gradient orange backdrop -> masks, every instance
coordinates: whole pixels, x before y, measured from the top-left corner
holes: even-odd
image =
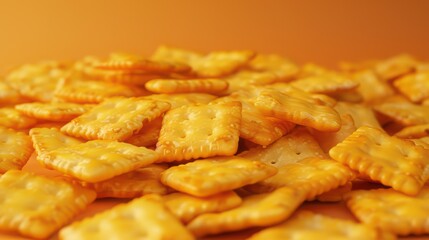
[[[276,52],[300,62],[312,61],[333,67],[340,60],[358,60],[385,57],[399,53],[407,52],[424,59],[429,59],[429,1],[419,0],[365,0],[355,1],[333,0],[303,0],[299,1],[261,0],[185,0],[177,1],[159,0],[155,1],[121,0],[110,1],[102,0],[0,0],[0,70],[17,64],[45,59],[76,59],[88,54],[105,55],[112,51],[123,51],[149,54],[160,44],[164,44],[204,51],[216,49],[251,49],[261,52]]]

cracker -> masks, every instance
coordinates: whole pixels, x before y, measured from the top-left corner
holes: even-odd
[[[419,72],[414,74],[410,74],[400,78],[394,81],[393,84],[400,92],[413,102],[420,102],[425,99],[429,98],[429,71],[425,72]]]
[[[229,103],[224,103],[205,105],[184,106],[171,110],[165,114],[158,142],[156,146],[156,150],[161,156],[160,162],[179,161],[216,156],[230,156],[235,154],[238,148],[239,133],[241,117],[241,102],[231,102]]]
[[[209,93],[214,94],[223,92],[228,86],[228,84],[226,81],[219,79],[188,79],[184,80],[174,79],[155,79],[148,81],[145,85],[146,89],[152,92],[157,93]]]
[[[412,195],[416,195],[422,187],[429,177],[429,152],[420,147],[418,147],[410,141],[403,140],[398,138],[389,136],[381,130],[374,128],[363,126],[358,129],[341,143],[336,146],[329,151],[330,156],[334,159],[367,176],[374,181],[378,181],[387,186],[391,186],[396,190]]]
[[[321,93],[328,94],[328,93],[344,91],[353,89],[358,87],[358,83],[351,78],[341,75],[337,73],[331,73],[327,74],[313,76],[310,76],[298,79],[291,82],[290,85],[296,88],[306,92],[315,93]]]
[[[141,147],[154,147],[156,144],[158,140],[160,131],[161,130],[163,117],[160,116],[149,122],[142,127],[138,133],[133,135],[125,140],[125,142]]]
[[[260,181],[276,174],[277,170],[273,167],[259,161],[250,160],[234,156],[235,157],[222,157],[198,160],[182,165],[172,167],[162,173],[161,178],[162,183],[175,189],[181,192],[187,193],[194,196],[203,197],[214,195],[226,191],[231,190]]]
[[[16,105],[15,109],[21,112],[30,117],[43,120],[58,121],[68,121],[86,112],[93,107],[93,105],[85,104],[86,105],[71,103],[40,103],[35,102],[31,103],[27,103]]]
[[[276,75],[276,81],[288,81],[296,77],[299,72],[299,67],[295,63],[290,60],[278,55],[274,54],[259,54],[253,58],[248,64],[249,68],[255,71],[268,73]]]
[[[411,103],[407,102],[385,102],[374,106],[374,110],[388,117],[394,121],[401,124],[405,126],[410,126],[414,125],[427,124],[429,123],[429,106],[424,106]]]
[[[81,211],[95,199],[95,193],[89,190],[66,183],[57,179],[51,179],[31,173],[14,170],[10,170],[3,175],[0,179],[0,192],[2,204],[0,206],[0,229],[4,231],[13,231],[32,238],[43,239],[48,237],[54,233],[59,228],[71,220],[75,215]]]
[[[379,78],[373,71],[369,70],[363,70],[352,74],[352,78],[359,83],[359,85],[356,90],[363,98],[363,102],[370,104],[376,103],[387,97],[394,95],[395,93],[394,89],[387,83]]]
[[[170,104],[166,102],[157,101],[140,98],[111,98],[98,105],[82,115],[72,120],[67,124],[61,128],[61,131],[69,135],[86,139],[100,139],[123,140],[131,136],[136,133],[147,123],[158,117],[170,108]]]
[[[21,169],[26,163],[30,157],[33,151],[32,143],[30,137],[24,133],[15,131],[15,130],[3,127],[0,126],[0,137],[1,141],[0,148],[0,174],[12,169]]]
[[[189,232],[166,208],[160,201],[161,198],[158,196],[149,198],[147,197],[138,198],[128,203],[118,205],[111,209],[74,223],[62,229],[59,233],[60,239],[64,240],[87,239],[177,239],[186,240],[195,238]]]
[[[417,64],[416,59],[409,55],[405,54],[399,54],[401,55],[394,56],[390,58],[383,60],[379,62],[374,66],[374,70],[380,78],[387,81],[392,80],[405,74],[412,72],[415,68]]]
[[[345,195],[350,192],[351,192],[353,186],[352,181],[347,182],[347,183],[336,188],[316,196],[315,200],[319,201],[320,202],[339,202],[343,200]]]
[[[285,187],[277,190],[271,193],[267,194],[252,195],[244,198],[242,203],[239,207],[220,213],[211,213],[203,214],[197,217],[190,222],[187,227],[194,235],[198,237],[206,235],[239,230],[254,227],[270,226],[281,222],[288,218],[304,200],[304,194],[298,190]]]
[[[236,91],[242,90],[250,87],[251,86],[261,86],[273,83],[277,81],[279,77],[275,74],[271,72],[266,72],[262,71],[262,72],[253,71],[247,70],[241,70],[231,75],[224,78],[224,79],[228,84],[228,88],[225,92],[225,94],[230,94]]]
[[[38,158],[43,158],[43,156],[51,151],[64,147],[72,146],[83,142],[78,139],[68,136],[62,133],[56,128],[32,128],[29,132],[34,148],[37,152]]]
[[[0,126],[2,126],[15,129],[17,130],[29,128],[33,126],[37,123],[37,120],[31,117],[29,117],[15,109],[10,107],[6,107],[4,108],[0,108]]]
[[[429,150],[429,137],[422,137],[424,138],[414,139],[409,139],[412,141],[418,146],[420,146],[424,148]]]
[[[362,190],[353,191],[346,195],[346,204],[353,214],[362,222],[399,235],[420,234],[429,233],[429,227],[427,223],[429,219],[427,212],[429,212],[429,187],[425,186],[417,195],[412,197],[392,189],[384,189]]]
[[[258,160],[276,167],[280,167],[292,163],[294,163],[309,157],[318,157],[323,158],[327,157],[313,136],[304,128],[295,128],[292,132],[277,140],[277,141],[266,147],[260,146],[241,153],[240,152],[239,156],[247,159]]]
[[[172,109],[185,105],[202,104],[206,104],[212,101],[217,97],[215,96],[210,94],[202,93],[180,93],[176,94],[154,94],[147,96],[143,98],[154,100],[162,101],[167,102],[171,104],[171,109]]]
[[[418,125],[406,127],[401,130],[394,135],[400,138],[420,138],[424,137],[429,136],[429,124],[421,124],[423,125]]]
[[[287,121],[314,128],[321,131],[336,131],[340,129],[341,121],[337,112],[331,107],[325,105],[319,101],[313,98],[307,93],[299,91],[291,91],[287,93],[274,90],[269,90],[267,89],[260,92],[260,95],[255,100],[255,106],[267,116],[274,117]]]
[[[193,219],[201,214],[222,212],[236,207],[242,203],[242,199],[233,191],[229,191],[203,198],[201,197],[197,197],[183,193],[177,192],[178,193],[173,193],[163,196],[163,201],[169,210],[184,223],[188,223]]]
[[[79,181],[81,185],[93,190],[97,193],[97,198],[134,198],[149,194],[158,194],[163,195],[167,193],[168,191],[167,187],[160,182],[160,173],[167,169],[168,166],[151,164],[151,165],[146,166],[101,182],[93,183]]]
[[[3,105],[14,104],[23,102],[27,100],[16,90],[13,88],[7,83],[0,78],[0,104]]]
[[[45,166],[59,171],[84,181],[93,183],[103,181],[148,165],[152,163],[158,159],[158,154],[151,150],[141,147],[137,147],[130,144],[107,140],[95,140],[73,145],[51,151],[37,159]]]
[[[316,196],[334,189],[351,181],[354,177],[353,172],[347,167],[335,161],[329,159],[313,158],[307,158],[296,163],[292,163],[278,168],[278,173],[272,177],[266,179],[255,184],[246,187],[246,190],[250,190],[252,192],[259,193],[270,192],[276,189],[287,186],[295,189],[299,189],[304,192],[307,200],[313,200]]]
[[[362,126],[368,126],[381,129],[382,128],[373,110],[369,107],[364,105],[338,101],[334,108],[340,115],[349,115],[352,117],[355,127],[358,128]]]
[[[395,235],[387,232],[382,233],[377,229],[367,225],[357,223],[347,220],[334,218],[319,214],[314,213],[307,211],[299,211],[299,212],[283,224],[265,229],[251,236],[248,240],[266,240],[268,239],[273,240],[292,239],[296,240],[313,239],[333,239],[342,240],[353,239],[357,240],[366,239],[378,240],[389,239],[396,239]]]
[[[55,92],[55,97],[62,99],[69,102],[80,103],[99,103],[109,98],[122,96],[123,97],[133,97],[145,95],[144,90],[134,87],[114,83],[98,81],[88,80],[65,79],[58,87]]]

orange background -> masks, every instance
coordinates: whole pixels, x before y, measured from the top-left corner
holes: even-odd
[[[400,53],[407,52],[423,59],[429,59],[429,1],[419,0],[366,0],[354,1],[332,0],[303,0],[299,1],[265,0],[182,0],[178,1],[158,0],[154,1],[140,0],[89,0],[0,0],[0,70],[17,64],[47,59],[76,59],[88,54],[105,55],[112,51],[120,51],[150,54],[160,43],[203,51],[218,49],[251,49],[261,52],[276,52],[300,62],[311,61],[333,67],[339,60],[358,60],[385,57]]]

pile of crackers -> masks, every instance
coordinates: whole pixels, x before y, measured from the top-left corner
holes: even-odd
[[[74,62],[48,61],[18,66],[0,80],[0,203],[0,230],[43,240],[58,233],[59,239],[190,239],[253,228],[259,229],[248,239],[394,239],[398,236],[429,234],[429,119],[429,64],[408,55],[400,55],[387,59],[355,63],[343,62],[337,72],[314,64],[299,66],[290,60],[274,54],[257,54],[252,51],[215,51],[205,54],[161,45],[150,57],[116,52],[105,58],[89,56]],[[349,221],[298,209],[306,201],[343,202],[359,221]],[[131,201],[78,221],[72,219],[99,198],[125,198]],[[35,158],[41,166],[59,173],[56,178],[21,170],[30,158]],[[373,182],[372,189],[362,189],[357,186]]]

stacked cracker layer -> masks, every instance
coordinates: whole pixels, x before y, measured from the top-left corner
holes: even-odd
[[[0,148],[0,230],[6,233],[14,232],[31,238],[44,239],[58,233],[59,239],[190,239],[253,228],[257,232],[248,239],[311,239],[315,238],[362,239],[389,239],[412,234],[429,234],[429,104],[429,64],[419,61],[408,55],[400,55],[388,59],[358,63],[342,63],[338,72],[312,64],[298,65],[278,55],[257,54],[251,51],[217,51],[204,54],[176,48],[161,46],[149,57],[115,52],[106,58],[90,57],[71,63],[51,61],[23,65],[11,70],[0,82],[0,134],[2,141]],[[298,209],[305,201],[344,202],[360,222],[334,218]],[[72,219],[99,198],[124,198],[130,201],[79,221]],[[52,177],[27,171],[25,165],[34,160],[57,175]],[[362,182],[374,183],[370,189],[361,189]]]

